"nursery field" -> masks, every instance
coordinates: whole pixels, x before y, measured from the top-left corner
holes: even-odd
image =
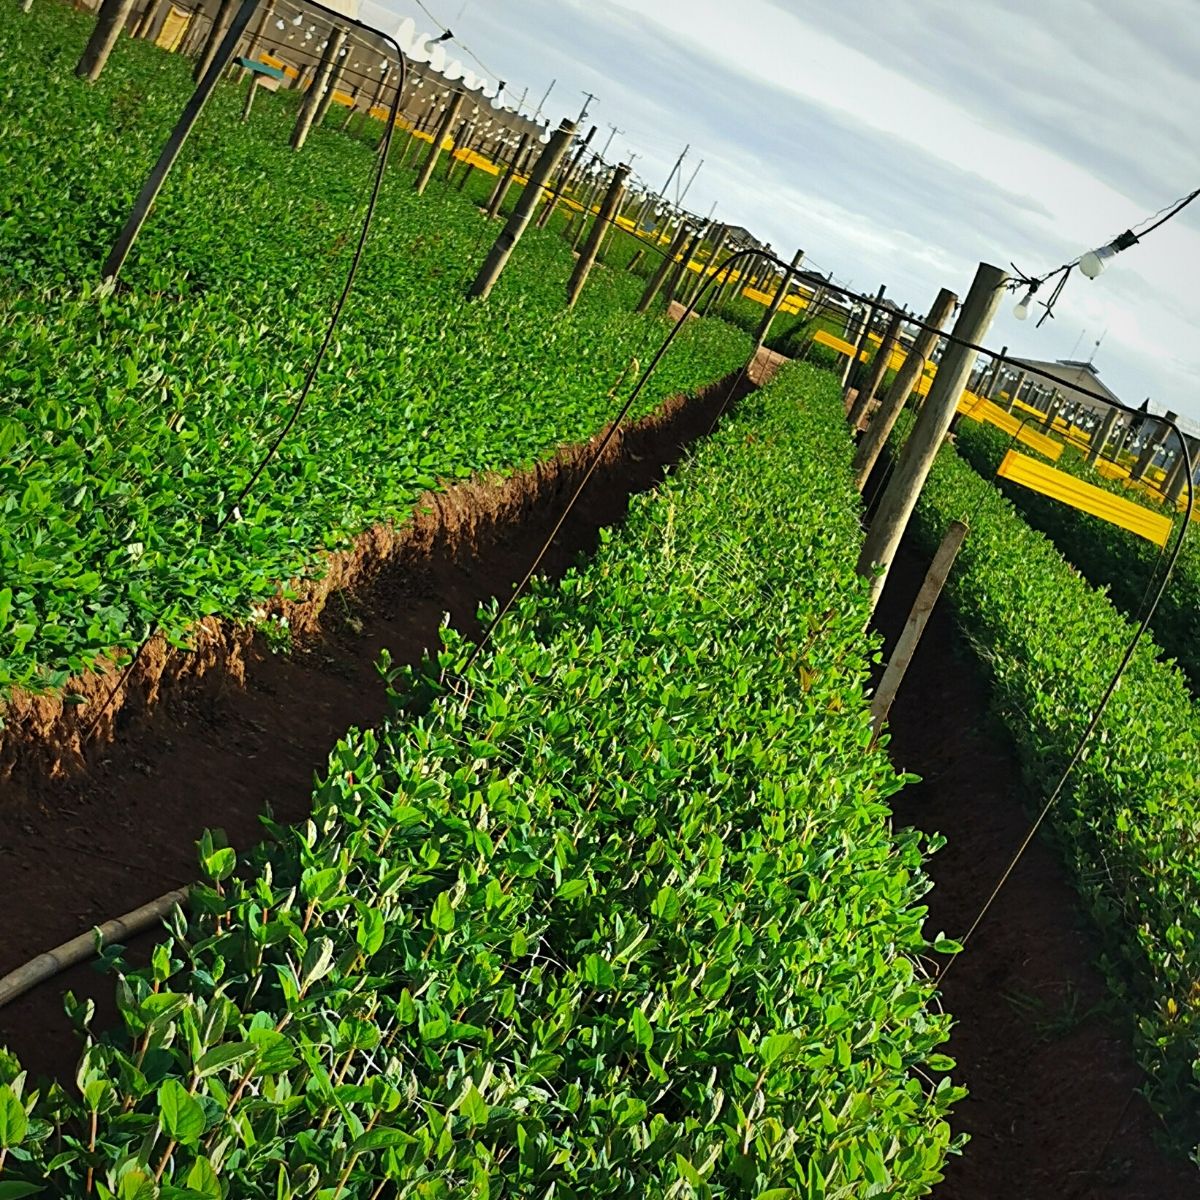
[[[297,425],[237,514],[230,508],[290,414],[348,267],[374,165],[373,140],[318,128],[300,155],[287,147],[292,111],[287,94],[265,97],[244,126],[237,121],[241,95],[232,84],[220,88],[172,175],[116,293],[101,286],[98,264],[190,86],[189,63],[140,42],[123,42],[100,81],[90,88],[71,74],[90,20],[57,5],[40,5],[27,17],[9,5],[0,14],[0,95],[37,86],[42,103],[0,107],[0,141],[9,160],[0,182],[0,478],[6,516],[0,531],[0,691],[56,689],[106,655],[135,647],[155,625],[177,640],[201,617],[262,618],[282,585],[319,569],[321,555],[371,527],[404,521],[421,493],[442,481],[513,470],[596,433],[611,413],[614,389],[631,384],[632,361],[647,358],[668,328],[662,317],[633,315],[641,280],[598,267],[576,310],[565,312],[561,298],[572,260],[560,237],[532,229],[487,307],[463,302],[464,289],[494,233],[469,197],[437,184],[416,198],[406,168],[387,175],[368,250],[329,357]],[[722,322],[692,322],[642,396],[637,416],[744,363],[749,340]]]
[[[375,731],[350,733],[335,749],[305,825],[285,830],[243,862],[211,839],[200,848],[204,878],[145,970],[127,972],[118,995],[124,1029],[91,1046],[80,1065],[82,1096],[34,1092],[13,1061],[0,1062],[11,1149],[6,1178],[77,1188],[91,1169],[113,1194],[158,1178],[164,1195],[377,1195],[386,1182],[431,1196],[559,1193],[565,1195],[922,1196],[955,1142],[945,1118],[960,1092],[943,1077],[949,1017],[937,1011],[919,957],[933,948],[922,932],[922,838],[889,831],[887,799],[903,782],[872,742],[867,703],[866,585],[852,570],[859,533],[847,442],[836,458],[812,452],[839,430],[834,404],[797,404],[836,388],[810,369],[794,368],[740,409],[657,493],[643,497],[586,568],[525,598],[479,657],[453,635],[424,670],[394,673],[395,715]]]

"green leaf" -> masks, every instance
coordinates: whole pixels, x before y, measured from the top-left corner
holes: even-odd
[[[615,985],[615,975],[609,963],[601,955],[593,953],[586,956],[582,966],[582,977],[586,982],[599,989],[609,989]]]
[[[24,1139],[28,1129],[28,1119],[24,1107],[10,1086],[0,1084],[0,1147],[5,1149],[19,1146]]]
[[[377,1128],[364,1133],[351,1144],[349,1154],[361,1154],[383,1149],[390,1149],[416,1143],[418,1139],[407,1133],[395,1128]]]
[[[23,1200],[23,1198],[39,1194],[46,1190],[43,1186],[31,1183],[16,1181],[0,1181],[0,1200]]]
[[[635,1041],[639,1047],[649,1050],[653,1044],[654,1036],[652,1026],[641,1009],[634,1009],[630,1017],[630,1028]]]
[[[199,1156],[193,1163],[186,1177],[186,1186],[193,1191],[212,1200],[222,1200],[222,1191],[218,1176],[209,1159],[204,1156]]]
[[[449,892],[442,892],[437,897],[430,911],[430,923],[435,930],[442,932],[451,932],[455,926],[455,914],[451,904]]]
[[[311,941],[304,956],[300,977],[301,990],[305,991],[329,973],[334,964],[334,944],[329,937],[322,936]]]
[[[385,935],[385,922],[383,912],[375,908],[364,908],[360,911],[356,939],[358,945],[366,956],[375,955],[382,946]]]
[[[794,1033],[781,1033],[768,1036],[759,1044],[758,1053],[765,1064],[769,1066],[781,1058],[791,1057],[800,1052],[803,1044],[800,1038]]]
[[[257,1047],[254,1043],[244,1041],[224,1044],[207,1051],[196,1061],[195,1068],[196,1074],[201,1078],[214,1073],[232,1064],[243,1061],[257,1053]]]
[[[473,1126],[485,1125],[490,1115],[489,1107],[473,1081],[469,1082],[458,1103],[458,1109]]]
[[[159,1118],[161,1126],[166,1134],[184,1146],[194,1145],[203,1134],[205,1123],[204,1109],[197,1098],[189,1094],[178,1080],[167,1078],[160,1087],[158,1093]]]

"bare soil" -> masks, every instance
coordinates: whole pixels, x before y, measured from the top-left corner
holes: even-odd
[[[934,1200],[1171,1200],[1200,1196],[1200,1172],[1185,1162],[1169,1157],[1154,1142],[1161,1125],[1137,1090],[1144,1080],[1133,1059],[1129,1019],[1111,1010],[1106,984],[1095,965],[1098,952],[1056,852],[1046,840],[1036,839],[1024,856],[985,920],[943,980],[944,1003],[957,1022],[948,1050],[959,1062],[953,1077],[971,1090],[951,1124],[972,1136],[962,1157],[951,1161]],[[890,716],[890,752],[896,765],[923,777],[896,797],[896,823],[944,833],[949,843],[932,858],[929,929],[960,937],[970,925],[1028,830],[1031,814],[1013,748],[1004,730],[989,716],[989,687],[970,651],[958,643],[946,599],[936,607]],[[906,545],[890,571],[877,622],[886,639],[884,661],[904,623],[928,564]]]
[[[437,644],[443,617],[469,636],[478,633],[477,609],[484,600],[508,595],[548,536],[596,449],[596,440],[503,480],[464,484],[425,498],[412,522],[365,535],[351,551],[335,557],[325,580],[288,614],[303,635],[298,650],[275,655],[243,630],[214,628],[195,653],[203,668],[181,652],[156,658],[153,704],[139,688],[104,742],[78,755],[86,769],[69,771],[62,755],[26,742],[27,761],[9,781],[7,803],[0,803],[0,864],[5,918],[0,924],[0,975],[102,921],[124,913],[195,878],[195,842],[206,827],[222,828],[233,846],[248,847],[261,838],[260,813],[293,823],[307,814],[312,785],[335,742],[352,726],[369,727],[386,714],[386,691],[375,665],[385,647],[395,662],[415,663]],[[692,398],[670,400],[655,415],[619,432],[543,562],[542,573],[557,578],[596,543],[598,529],[623,520],[631,494],[651,488],[760,376],[757,369],[733,375]],[[0,1009],[0,1043],[15,1051],[32,1073],[72,1078],[79,1048],[62,1012],[61,995],[67,989],[96,998],[100,1029],[113,1019],[111,981],[81,965]]]

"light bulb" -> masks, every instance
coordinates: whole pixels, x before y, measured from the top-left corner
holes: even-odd
[[[1081,256],[1079,262],[1080,269],[1084,275],[1090,279],[1094,279],[1102,273],[1106,265],[1106,260],[1114,256],[1116,252],[1112,245],[1105,245],[1094,250],[1090,250]]]
[[[1013,314],[1017,319],[1023,321],[1027,319],[1030,310],[1032,298],[1032,292],[1027,292],[1018,303],[1014,309]]]
[[[285,22],[281,19],[277,19],[275,23],[277,28],[281,31],[285,29]]]
[[[303,23],[303,14],[298,12],[294,18],[292,24],[297,27],[301,26]]]

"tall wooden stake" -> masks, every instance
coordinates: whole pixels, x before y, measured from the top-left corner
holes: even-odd
[[[346,41],[346,32],[342,29],[336,29],[330,33],[313,79],[301,105],[293,130],[291,141],[292,148],[297,151],[302,148],[313,125],[317,113],[329,84],[340,50]]]
[[[885,285],[881,285],[876,295],[874,302],[870,304],[868,311],[864,314],[862,324],[857,333],[857,337],[854,346],[854,354],[849,358],[844,366],[842,376],[842,383],[843,389],[848,390],[852,381],[852,372],[855,372],[859,364],[860,356],[865,345],[879,306],[883,299],[886,289]]]
[[[648,282],[636,307],[636,312],[643,313],[649,309],[671,270],[675,266],[676,260],[683,252],[691,231],[685,223],[681,223],[666,254],[659,263]]]
[[[903,315],[900,310],[894,310],[892,316],[879,348],[871,364],[871,369],[856,398],[848,417],[851,429],[856,430],[872,403],[889,364],[892,350],[898,341]]]
[[[100,75],[125,25],[134,6],[135,0],[103,0],[91,34],[75,70],[75,75],[93,83]]]
[[[193,78],[197,83],[203,77],[214,57],[230,21],[236,0],[221,0],[200,55],[193,70]]]
[[[872,700],[871,713],[876,736],[880,731],[914,655],[924,630],[968,530],[967,524],[954,520],[949,526],[934,556],[897,644],[889,660],[877,691]]]
[[[433,135],[433,140],[428,154],[416,179],[415,190],[418,195],[423,193],[433,175],[445,141],[458,118],[464,103],[464,93],[459,91],[454,94],[452,101],[447,107]]]
[[[498,179],[487,206],[487,218],[492,219],[497,216],[518,169],[518,165],[522,159],[530,140],[530,135],[527,133],[522,135],[521,139],[504,173]]]
[[[871,580],[871,607],[876,606],[893,560],[930,469],[952,421],[970,373],[976,352],[962,343],[981,343],[1003,297],[1003,287],[1009,277],[1000,268],[981,263],[952,331],[952,338],[943,356],[928,397],[901,452],[897,464],[866,537],[858,563],[858,572]]]
[[[949,318],[957,303],[957,297],[944,287],[939,292],[924,322],[933,328],[920,330],[901,368],[872,419],[859,443],[853,463],[856,483],[861,492],[899,416],[933,352],[939,338],[938,331]]]
[[[568,284],[567,295],[568,308],[573,308],[582,290],[612,220],[620,204],[630,169],[627,164],[619,164],[614,171],[613,177]],[[586,214],[581,214],[580,221],[586,221]]]
[[[562,158],[575,129],[574,123],[564,118],[558,129],[545,146],[530,174],[526,185],[513,211],[486,258],[468,293],[471,298],[486,298],[508,262],[516,245],[527,228],[543,188]]]
[[[120,233],[105,262],[103,273],[106,278],[116,277],[124,263],[168,174],[230,59],[256,8],[258,0],[243,0],[242,6],[234,18],[203,79],[187,102],[158,159],[147,178]]]
[[[787,297],[796,273],[804,259],[804,250],[797,250],[774,295],[759,326],[756,336],[755,350],[759,349],[765,344],[774,320]]]

